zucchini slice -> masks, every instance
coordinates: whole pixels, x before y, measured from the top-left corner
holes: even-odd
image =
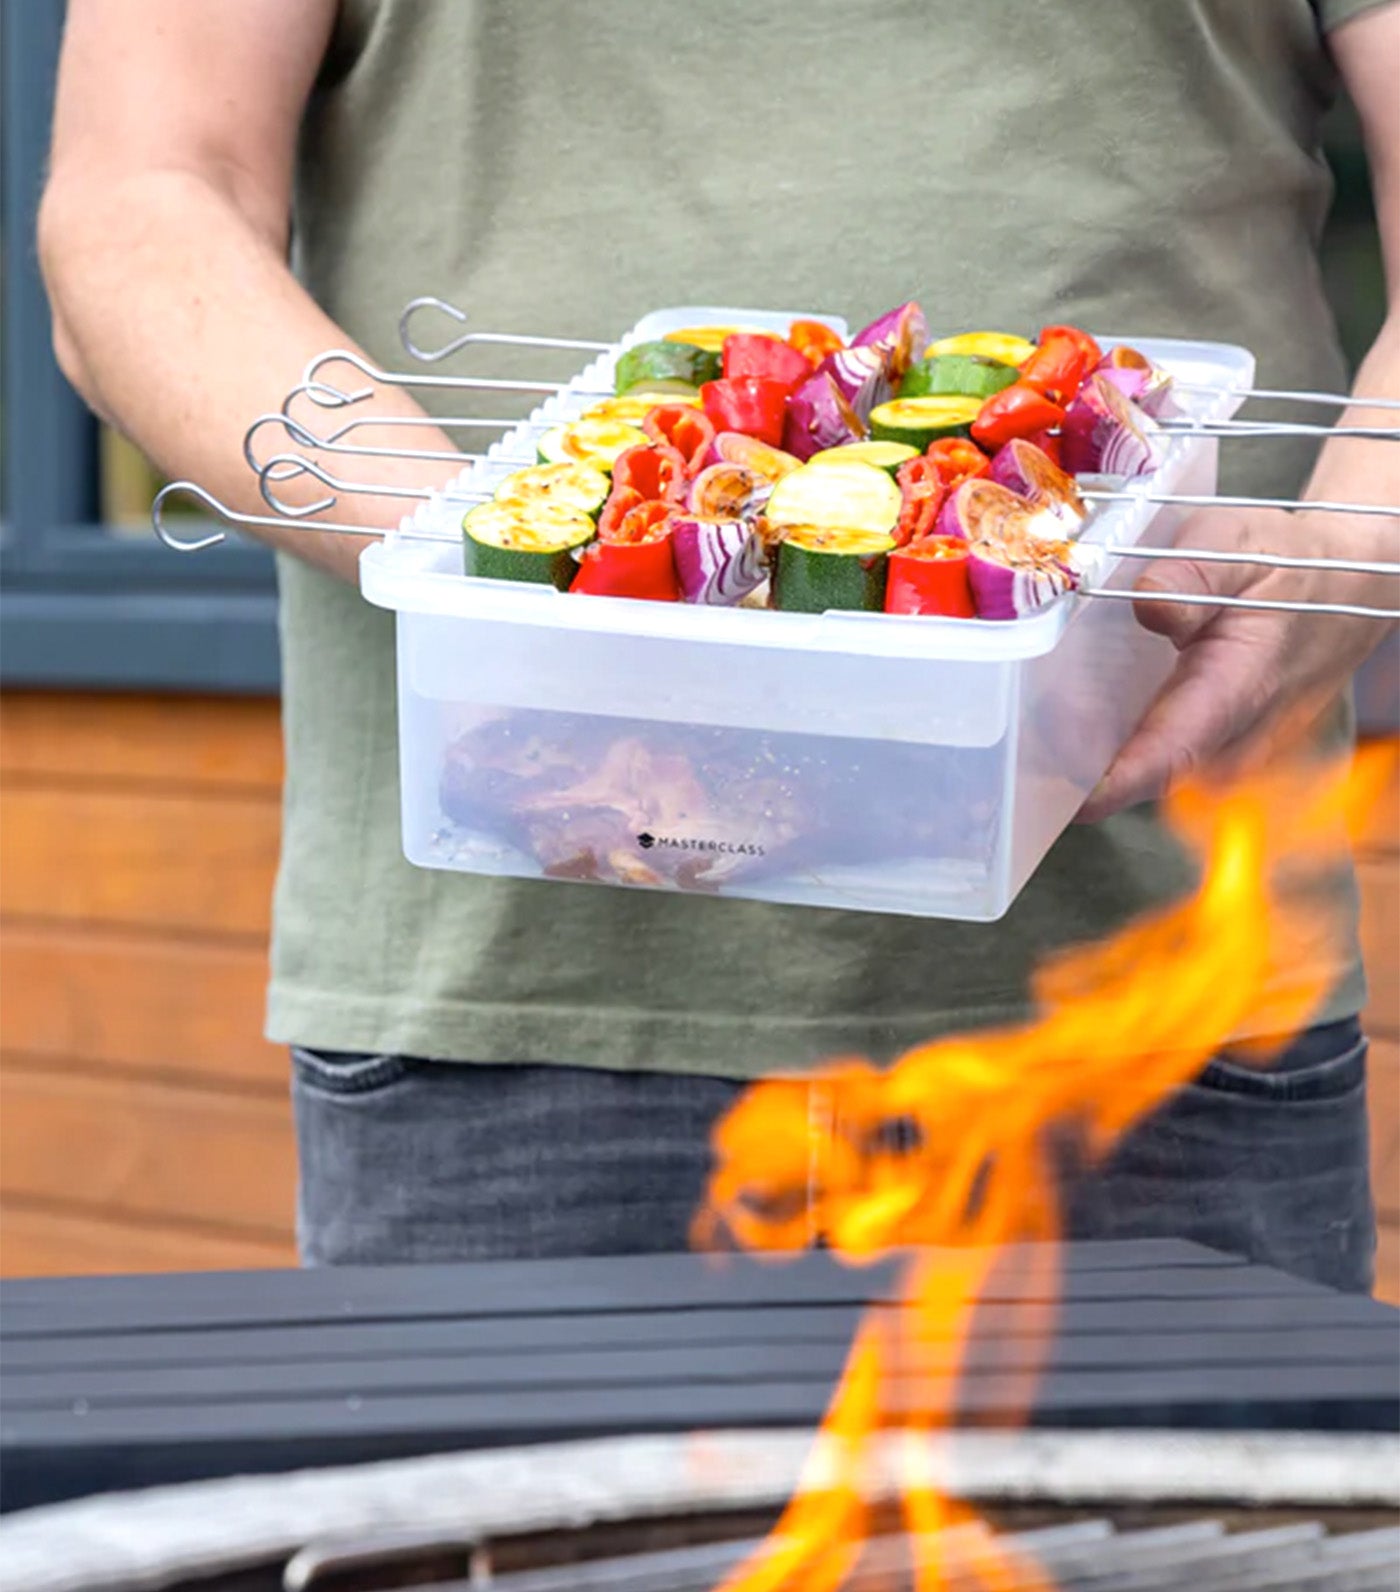
[[[684,327],[665,334],[664,341],[685,343],[715,353],[722,352],[723,344],[729,336],[741,333],[760,333],[762,328],[732,325]]]
[[[900,398],[957,395],[986,399],[1014,383],[1020,374],[1016,367],[981,355],[956,354],[927,357],[911,366],[906,374],[900,389]]]
[[[642,386],[654,391],[664,391],[670,383],[679,383],[685,388],[694,389],[707,382],[719,379],[722,372],[722,361],[719,352],[678,341],[660,340],[636,344],[619,355],[615,366],[614,391],[620,396]]]
[[[656,392],[641,386],[622,397],[615,397],[601,400],[587,409],[582,417],[586,420],[608,420],[639,427],[653,408],[663,404],[700,407],[698,392],[688,387],[676,392]]]
[[[811,465],[827,464],[864,463],[880,469],[893,476],[904,463],[917,456],[917,450],[901,442],[883,441],[863,441],[846,444],[819,452],[806,461]]]
[[[582,513],[596,519],[612,489],[608,475],[590,465],[579,463],[548,463],[525,468],[506,477],[497,488],[494,499],[497,504],[527,511],[543,508],[559,509],[572,514]]]
[[[469,511],[463,520],[465,573],[470,576],[551,585],[560,590],[567,590],[578,568],[573,554],[593,539],[596,527],[588,514],[555,508],[516,507],[489,501]]]
[[[836,527],[851,535],[864,532],[879,536],[888,535],[898,522],[902,505],[900,489],[885,469],[863,462],[831,462],[816,464],[809,462],[781,479],[774,488],[764,513],[772,526]]]
[[[982,357],[1013,366],[1020,366],[1035,352],[1036,344],[1016,335],[993,332],[972,332],[941,339],[930,344],[924,350],[924,359],[949,355],[965,355]]]
[[[632,447],[645,445],[649,439],[639,426],[614,419],[593,417],[581,419],[552,429],[541,436],[537,445],[540,463],[581,463],[603,471],[610,471],[617,457]]]
[[[926,396],[911,398],[899,398],[878,406],[870,413],[871,438],[905,443],[921,453],[934,441],[944,437],[970,436],[972,423],[982,408],[984,399],[962,396]]]
[[[775,607],[783,611],[817,613],[833,610],[881,611],[884,605],[888,558],[895,545],[890,535],[866,529],[835,526],[794,525],[785,528],[778,551],[773,590]]]

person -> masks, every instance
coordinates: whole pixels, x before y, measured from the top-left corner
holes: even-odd
[[[1246,344],[1265,387],[1338,390],[1346,380],[1315,257],[1330,188],[1317,128],[1342,79],[1360,111],[1372,166],[1393,308],[1356,381],[1358,394],[1400,393],[1400,8],[1390,0],[1026,0],[656,4],[648,0],[200,0],[70,0],[39,238],[60,363],[80,392],[172,475],[193,477],[237,509],[262,508],[239,446],[251,418],[276,407],[315,354],[348,346],[392,370],[399,310],[422,292],[466,306],[476,328],[612,338],[653,307],[692,302],[842,311],[853,324],[916,296],[940,332],[1060,323]],[[1385,628],[1367,620],[1162,604],[1153,620],[1181,649],[1174,676],[1075,826],[1064,835],[1001,923],[974,925],[415,870],[400,855],[391,618],[357,596],[360,539],[287,527],[264,536],[279,552],[287,779],[267,1033],[293,1047],[304,1259],[312,1263],[681,1249],[704,1180],[709,1129],[749,1077],[855,1052],[885,1058],[944,1031],[1024,1018],[1028,970],[1053,947],[1100,936],[1190,883],[1150,799],[1306,698],[1337,695]],[[1367,1178],[1361,973],[1355,962],[1314,1027],[1266,1073],[1221,1061],[1132,1137],[1075,1206],[1076,1232],[1182,1234],[1350,1288],[1368,1286],[1374,1238]],[[1373,556],[1396,545],[1394,521],[1254,511],[1203,515],[1182,528],[1183,559],[1153,573],[1159,590],[1390,603],[1383,580],[1191,561],[1191,546],[1297,546]],[[1333,437],[1306,482],[1312,498],[1400,503],[1394,449]],[[1250,442],[1232,448],[1230,486],[1291,497],[1310,465],[1300,447]],[[453,468],[334,456],[334,472],[364,483],[438,486]],[[370,532],[396,520],[401,502],[343,493],[336,515]],[[424,417],[410,390],[383,385],[376,415]],[[424,425],[417,446],[450,450],[449,433]]]

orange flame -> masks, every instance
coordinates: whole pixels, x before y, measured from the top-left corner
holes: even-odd
[[[1349,768],[1298,762],[1223,790],[1195,784],[1172,797],[1167,816],[1204,861],[1202,883],[1190,899],[1136,922],[1106,943],[1053,958],[1033,982],[1040,1019],[1028,1025],[944,1039],[917,1047],[884,1072],[857,1058],[834,1063],[813,1079],[779,1078],[754,1085],[719,1124],[713,1137],[717,1166],[694,1235],[702,1245],[728,1240],[758,1251],[797,1251],[821,1241],[853,1265],[912,1247],[898,1305],[873,1309],[860,1329],[795,1496],[768,1541],[724,1583],[721,1592],[836,1592],[860,1560],[870,1533],[876,1438],[892,1432],[897,1440],[898,1490],[918,1591],[1051,1587],[1032,1566],[1014,1558],[938,1480],[939,1438],[954,1422],[954,1397],[975,1309],[1008,1244],[1024,1244],[1029,1267],[1016,1296],[1023,1329],[1045,1344],[1057,1289],[1055,1187],[1047,1128],[1076,1124],[1097,1156],[1242,1034],[1246,1053],[1265,1060],[1309,1019],[1338,977],[1344,925],[1293,888],[1336,864],[1400,763],[1400,741],[1367,748]],[[1016,1409],[1028,1409],[1037,1372],[1031,1368],[1013,1390]]]

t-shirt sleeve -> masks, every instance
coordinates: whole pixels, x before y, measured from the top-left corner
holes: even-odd
[[[1314,9],[1317,15],[1321,32],[1327,33],[1366,12],[1397,3],[1397,0],[1313,0]]]

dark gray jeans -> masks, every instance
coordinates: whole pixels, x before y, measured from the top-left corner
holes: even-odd
[[[301,1168],[299,1227],[303,1258],[312,1265],[679,1251],[709,1171],[709,1131],[742,1087],[717,1078],[548,1066],[451,1063],[294,1050],[293,1085]],[[1070,1232],[1083,1237],[1181,1236],[1344,1289],[1367,1290],[1372,1282],[1375,1233],[1369,1178],[1364,1039],[1355,1020],[1308,1031],[1268,1072],[1221,1059],[1125,1138],[1107,1166],[1071,1177],[1066,1193]]]

